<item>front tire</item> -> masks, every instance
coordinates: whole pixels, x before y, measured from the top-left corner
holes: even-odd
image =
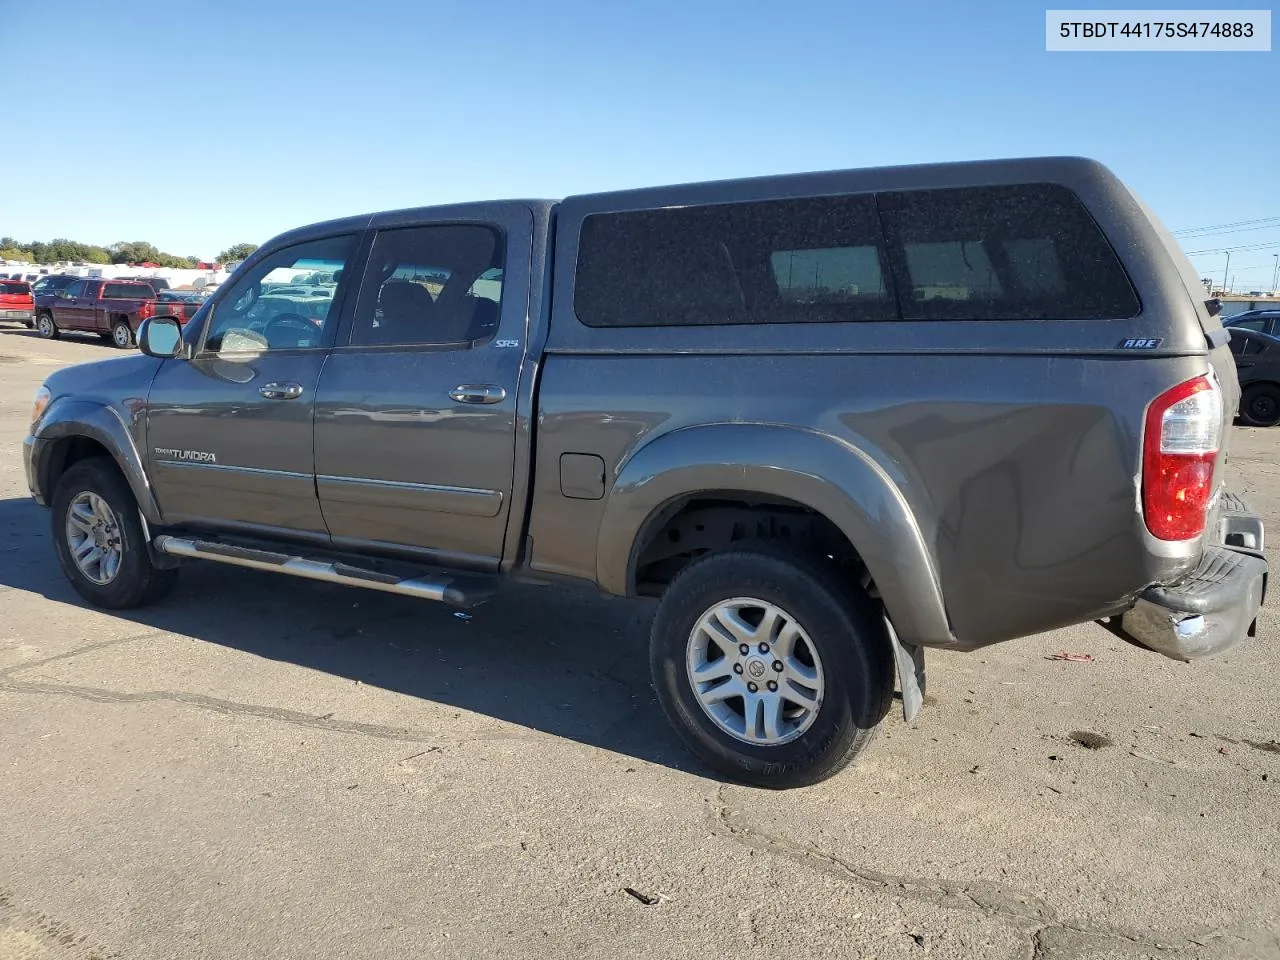
[[[765,542],[706,555],[683,568],[663,595],[652,627],[650,653],[653,678],[662,709],[687,745],[713,768],[739,781],[770,788],[788,788],[818,783],[843,769],[864,748],[891,705],[895,676],[890,645],[877,606],[830,561]]]
[[[51,313],[44,312],[38,315],[36,322],[36,328],[40,337],[49,340],[55,340],[59,338],[61,333],[55,322]]]
[[[52,532],[59,563],[74,589],[92,605],[110,609],[125,609],[146,605],[160,598],[173,586],[178,570],[158,568],[153,564],[133,494],[113,461],[102,456],[75,462],[58,481],[51,504]]]
[[[1280,423],[1280,387],[1269,383],[1258,383],[1249,387],[1244,391],[1240,406],[1240,415],[1242,420],[1251,426],[1270,427]]]

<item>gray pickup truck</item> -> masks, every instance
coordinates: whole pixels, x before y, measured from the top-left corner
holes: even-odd
[[[185,326],[158,316],[140,330],[141,354],[57,371],[38,392],[24,459],[34,499],[50,507],[58,561],[89,603],[119,609],[157,600],[189,558],[468,605],[488,599],[501,577],[593,582],[610,595],[657,598],[650,645],[654,684],[663,708],[686,743],[712,767],[743,781],[779,788],[817,782],[850,762],[891,707],[897,676],[908,717],[921,706],[925,648],[966,650],[1091,620],[1130,640],[1181,660],[1213,654],[1252,636],[1267,582],[1262,522],[1221,485],[1229,428],[1240,394],[1227,335],[1183,253],[1143,204],[1102,165],[1079,158],[1043,158],[828,172],[577,196],[561,201],[509,201],[402,210],[327,222],[287,233],[259,248]],[[329,285],[293,292],[319,274]]]

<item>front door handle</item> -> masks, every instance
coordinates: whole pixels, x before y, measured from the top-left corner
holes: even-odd
[[[273,400],[284,400],[295,399],[302,395],[303,390],[301,384],[293,383],[269,382],[259,388],[259,392],[262,397]]]
[[[450,391],[449,395],[455,402],[471,404],[492,404],[501,402],[506,396],[506,391],[501,386],[481,384],[462,384]]]

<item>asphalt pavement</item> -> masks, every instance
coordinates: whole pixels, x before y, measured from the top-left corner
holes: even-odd
[[[157,607],[115,615],[86,608],[60,575],[49,536],[49,514],[28,499],[20,458],[33,390],[53,368],[118,353],[92,338],[45,342],[16,327],[0,327],[0,960],[144,958],[718,958],[1280,958],[1280,634],[1273,591],[1254,640],[1217,659],[1186,665],[1128,645],[1090,624],[967,654],[930,654],[927,706],[910,726],[894,713],[858,764],[820,786],[779,793],[728,784],[690,758],[663,721],[648,683],[644,638],[651,607],[558,588],[512,585],[466,618],[441,605],[214,565],[186,566],[176,591]],[[1280,430],[1234,429],[1232,483],[1280,536]]]

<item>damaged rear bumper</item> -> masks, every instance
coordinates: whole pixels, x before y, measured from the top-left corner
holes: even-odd
[[[1177,660],[1190,660],[1218,654],[1255,635],[1257,614],[1265,599],[1269,568],[1263,553],[1263,522],[1236,497],[1230,497],[1220,513],[1218,527],[1220,544],[1206,548],[1196,568],[1181,583],[1150,587],[1141,594],[1132,608],[1121,616],[1117,631],[1140,644]]]

